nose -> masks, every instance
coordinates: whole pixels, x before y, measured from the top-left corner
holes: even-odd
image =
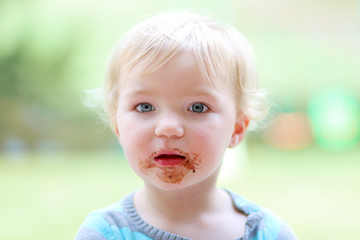
[[[182,125],[182,122],[179,115],[173,114],[168,114],[164,113],[161,117],[157,123],[155,130],[155,135],[159,137],[167,137],[171,138],[172,137],[176,137],[178,138],[183,136],[184,134],[184,129]]]

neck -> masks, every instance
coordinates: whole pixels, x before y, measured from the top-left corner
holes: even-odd
[[[215,179],[207,179],[209,180],[180,190],[170,191],[163,190],[149,184],[145,184],[145,188],[137,193],[135,196],[135,205],[141,217],[146,219],[149,216],[160,216],[170,221],[194,221],[203,213],[217,210],[221,207],[221,203],[224,198],[224,192],[216,187],[216,176]]]

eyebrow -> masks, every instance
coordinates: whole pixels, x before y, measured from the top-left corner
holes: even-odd
[[[125,98],[126,97],[129,96],[144,95],[148,95],[152,93],[154,91],[151,91],[147,89],[131,89],[133,90],[129,90],[124,93]]]
[[[198,88],[200,89],[196,89],[192,91],[190,91],[190,94],[194,96],[200,96],[216,98],[218,95],[214,90],[213,92],[213,88]]]
[[[218,98],[218,94],[216,92],[212,91],[213,88],[208,87],[210,88],[204,87],[206,88],[199,88],[194,90],[192,89],[185,92],[185,94],[189,94],[189,96],[194,97],[204,97],[208,98],[217,99]],[[126,91],[123,95],[124,97],[143,96],[149,95],[156,94],[156,91],[147,89],[140,88],[136,88]]]

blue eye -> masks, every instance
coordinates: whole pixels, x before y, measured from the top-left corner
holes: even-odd
[[[189,111],[199,113],[204,113],[204,112],[208,111],[209,108],[206,105],[202,103],[194,103],[196,104],[191,105],[189,109]]]
[[[136,106],[136,110],[139,112],[148,112],[153,111],[155,110],[155,106],[154,108],[151,104],[147,103],[142,103]]]

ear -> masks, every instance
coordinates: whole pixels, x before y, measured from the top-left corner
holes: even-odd
[[[235,123],[234,130],[233,134],[232,135],[231,140],[228,147],[231,148],[236,147],[243,139],[245,135],[247,128],[249,124],[249,120],[246,116],[242,115],[238,117]]]
[[[116,136],[117,136],[119,139],[120,135],[119,129],[117,123],[115,123],[114,126],[115,130],[114,128]]]
[[[115,124],[115,132],[117,136],[118,138],[120,134],[119,135],[119,130],[117,124]]]
[[[115,134],[117,138],[117,139],[121,146],[120,135],[119,129],[117,124],[114,125]]]

